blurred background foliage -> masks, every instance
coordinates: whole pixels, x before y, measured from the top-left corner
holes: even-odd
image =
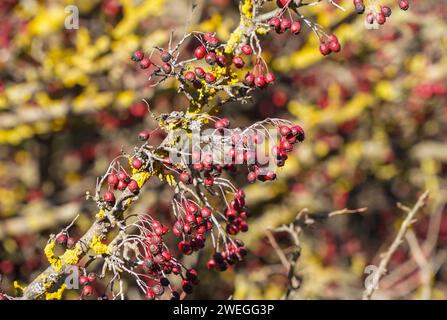
[[[379,255],[391,241],[403,217],[395,202],[412,205],[423,190],[431,191],[429,203],[414,229],[433,271],[429,280],[425,279],[408,245],[403,244],[392,260],[389,274],[384,277],[378,298],[421,299],[421,286],[430,286],[430,298],[445,299],[447,295],[447,269],[444,264],[447,244],[446,176],[447,138],[447,2],[434,0],[412,1],[412,9],[405,13],[395,8],[394,1],[381,1],[392,5],[393,14],[379,30],[366,30],[363,18],[353,15],[352,0],[336,1],[349,10],[343,12],[326,3],[302,10],[304,14],[338,36],[344,48],[341,53],[324,58],[318,53],[318,39],[307,29],[298,36],[270,34],[263,38],[264,56],[277,76],[276,85],[257,93],[252,105],[231,104],[223,112],[235,126],[242,126],[267,117],[283,117],[302,125],[308,137],[279,173],[277,181],[246,186],[247,200],[253,212],[249,231],[243,238],[250,251],[247,262],[221,274],[206,270],[204,253],[188,262],[200,270],[202,283],[191,298],[280,299],[287,285],[286,272],[266,236],[266,228],[291,222],[302,208],[318,214],[344,208],[368,207],[366,213],[335,217],[306,229],[302,238],[302,252],[296,271],[302,278],[301,288],[293,294],[292,298],[359,298],[364,287],[365,266],[378,263]],[[3,289],[13,294],[12,281],[27,283],[47,265],[42,251],[49,234],[56,232],[80,213],[73,232],[78,237],[86,230],[94,213],[93,204],[84,201],[85,191],[94,189],[96,179],[121,150],[131,150],[137,142],[136,135],[142,128],[156,128],[140,99],[147,99],[155,113],[182,109],[184,102],[177,94],[173,82],[167,82],[155,88],[150,86],[147,71],[135,69],[129,58],[133,50],[167,44],[171,30],[178,37],[188,30],[213,31],[224,40],[238,22],[237,0],[113,0],[69,1],[5,0],[0,2],[0,268]],[[169,220],[170,189],[153,180],[131,212],[148,212]],[[65,7],[72,4],[80,9],[80,27],[77,31],[64,29]],[[128,282],[128,298],[139,298],[138,289]],[[287,252],[288,238],[277,233],[276,240]],[[74,292],[66,292],[67,299],[79,296]],[[242,187],[246,180],[233,177]]]

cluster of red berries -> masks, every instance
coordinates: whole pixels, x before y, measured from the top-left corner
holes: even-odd
[[[247,253],[244,243],[240,240],[236,239],[236,240],[229,242],[224,249],[220,252],[216,252],[213,256],[213,258],[208,261],[207,264],[208,269],[213,269],[219,271],[223,271],[227,270],[229,265],[233,265],[239,262],[243,261],[243,260]]]
[[[392,11],[390,7],[386,6],[380,6],[380,11],[372,10],[367,13],[366,19],[367,23],[372,24],[376,22],[381,25],[382,25],[386,22],[386,18],[391,16]],[[363,14],[366,9],[364,0],[353,0],[356,12],[359,14]],[[401,9],[406,11],[409,7],[409,0],[398,0],[398,4]]]
[[[178,236],[182,236],[182,239],[178,244],[179,251],[186,255],[190,255],[195,251],[202,249],[205,245],[206,236],[205,236],[206,232],[212,230],[213,225],[210,219],[212,212],[210,208],[206,206],[200,208],[197,204],[190,200],[185,200],[182,206],[185,214],[176,220],[173,226],[173,233]]]
[[[110,173],[107,177],[107,182],[109,187],[108,191],[104,193],[103,198],[104,201],[108,206],[113,207],[116,201],[116,197],[112,190],[118,190],[123,191],[127,189],[133,193],[139,193],[139,188],[138,184],[135,180],[130,178],[126,172],[122,170],[117,173],[115,172]],[[140,169],[144,163],[139,159],[134,157],[132,161],[132,166],[136,169]]]
[[[81,297],[81,298],[90,296],[94,294],[95,290],[93,286],[92,286],[96,281],[96,274],[92,272],[87,275],[81,275],[79,278],[79,284],[83,286]]]
[[[247,232],[249,227],[246,221],[249,215],[249,211],[245,206],[245,195],[244,190],[240,189],[235,192],[234,196],[235,196],[233,200],[229,203],[229,206],[225,208],[224,213],[227,220],[226,230],[228,234],[232,235],[236,235],[240,232]]]
[[[301,30],[301,23],[298,21],[292,21],[286,18],[278,17],[274,17],[270,19],[268,23],[270,27],[271,27],[279,34],[286,32],[289,29],[291,33],[295,35],[299,34]]]
[[[283,125],[278,128],[281,138],[278,145],[272,147],[271,151],[273,156],[275,157],[276,166],[280,167],[284,166],[285,162],[288,158],[287,153],[290,153],[293,149],[295,143],[304,141],[305,137],[304,131],[302,127],[298,125],[294,125],[290,127]],[[247,178],[250,183],[254,183],[256,180],[263,181],[270,181],[276,179],[276,174],[271,170],[261,167],[258,165],[249,166],[249,172]]]
[[[179,293],[173,289],[167,276],[171,274],[180,276],[182,279],[182,288],[185,293],[191,293],[193,285],[197,285],[199,282],[196,269],[188,269],[172,256],[162,237],[169,231],[168,227],[163,225],[157,220],[152,219],[146,226],[147,230],[144,241],[144,261],[143,268],[146,274],[150,275],[150,280],[147,278],[147,284],[149,287],[145,293],[146,299],[154,299],[160,296],[165,292],[165,288],[169,288],[172,299],[180,299]]]
[[[320,53],[325,56],[330,54],[332,52],[338,52],[341,50],[341,46],[336,35],[332,34],[325,39],[321,39],[320,45],[319,50],[320,48]]]
[[[139,65],[141,69],[145,69],[149,68],[152,64],[152,61],[147,57],[145,57],[144,51],[138,50],[132,54],[131,59],[136,62],[139,62]]]
[[[73,249],[76,243],[76,242],[74,238],[69,236],[68,235],[66,232],[61,232],[56,238],[56,243],[60,245],[69,249]]]

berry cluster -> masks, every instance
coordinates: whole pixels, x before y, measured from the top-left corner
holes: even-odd
[[[84,297],[88,297],[94,294],[95,292],[93,285],[96,281],[96,274],[92,272],[87,275],[81,275],[79,278],[79,284],[83,286],[81,297],[82,300]],[[104,299],[101,300],[105,300],[104,297],[108,297],[106,296],[101,297]]]
[[[142,217],[138,226],[140,234],[132,239],[127,240],[127,244],[134,244],[137,252],[144,258],[140,261],[134,261],[135,264],[140,266],[135,270],[139,277],[139,285],[144,291],[147,299],[153,299],[160,296],[165,292],[165,288],[168,288],[172,299],[179,299],[180,295],[173,287],[168,277],[170,275],[180,276],[181,280],[181,284],[182,288],[185,293],[191,293],[194,285],[199,283],[198,275],[196,270],[192,268],[188,269],[172,255],[168,247],[164,242],[163,237],[170,229],[153,218],[147,216]],[[185,244],[183,250],[188,250]]]
[[[369,24],[379,23],[377,24],[382,25],[386,22],[386,18],[390,17],[392,12],[391,8],[388,6],[378,6],[374,3],[375,4],[369,4],[365,6],[365,0],[353,0],[355,8],[357,14],[362,14],[366,12],[366,22]],[[409,9],[409,0],[398,0],[398,4],[400,8],[405,11]]]

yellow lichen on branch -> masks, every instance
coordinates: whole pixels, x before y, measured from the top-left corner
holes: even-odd
[[[45,299],[48,300],[61,300],[62,298],[63,292],[64,292],[66,288],[66,284],[65,283],[61,285],[61,286],[57,291],[53,292],[45,292]]]

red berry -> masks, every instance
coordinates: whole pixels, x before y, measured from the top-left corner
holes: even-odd
[[[183,240],[179,242],[178,247],[179,250],[186,255],[188,255],[192,254],[192,249],[190,243],[184,240]]]
[[[399,0],[399,5],[400,9],[404,10],[404,11],[408,10],[409,6],[409,1],[407,0]]]
[[[121,190],[125,190],[127,187],[127,183],[124,181],[119,181],[118,186],[117,184],[117,189],[123,191]]]
[[[213,65],[214,65],[217,59],[217,57],[215,53],[213,52],[208,52],[210,53],[206,54],[205,59],[208,64]]]
[[[214,179],[210,176],[204,178],[204,182],[205,186],[210,187],[212,187],[214,184]]]
[[[203,78],[205,77],[205,71],[202,69],[204,68],[198,67],[195,68],[195,73],[197,77],[202,79]]]
[[[278,17],[274,17],[269,20],[269,26],[274,27],[272,28],[278,29],[280,28],[281,22],[279,18]]]
[[[299,22],[296,21],[292,22],[292,23],[290,28],[292,33],[295,34],[295,35],[300,33],[301,29],[301,24]]]
[[[181,181],[186,184],[190,184],[191,182],[191,177],[189,173],[187,172],[182,172],[179,176],[180,181]]]
[[[254,82],[255,82],[255,78],[254,74],[249,72],[250,73],[247,73],[244,79],[244,84],[248,86],[253,86]]]
[[[246,44],[247,45],[243,45],[241,48],[241,52],[246,55],[251,55],[253,51],[251,46]]]
[[[132,161],[132,167],[138,170],[139,169],[142,167],[143,163],[140,159],[136,158],[133,158]]]
[[[107,181],[109,185],[114,186],[119,182],[117,175],[114,173],[112,173],[108,175]]]
[[[114,194],[110,191],[107,191],[104,195],[103,197],[106,202],[112,205],[113,204],[115,203],[115,198]]]
[[[292,0],[277,0],[277,6],[281,8],[282,8],[289,5],[291,1]]]
[[[145,57],[145,58],[142,59],[139,63],[140,68],[143,69],[147,69],[152,63],[150,59]]]
[[[205,76],[205,81],[210,84],[214,83],[216,81],[216,77],[211,73],[206,73]]]
[[[288,126],[282,125],[284,126],[280,126],[279,129],[280,134],[285,137],[291,134],[292,132],[292,131]]]
[[[268,84],[273,83],[275,80],[275,76],[274,74],[269,72],[269,74],[268,72],[265,76],[265,82]]]
[[[206,41],[209,46],[213,48],[216,48],[219,44],[220,42],[218,38],[214,36],[210,36],[212,37],[209,37]]]
[[[163,72],[167,74],[170,74],[172,70],[172,68],[171,64],[167,63],[163,63],[162,68]]]
[[[222,67],[226,65],[227,61],[227,60],[224,56],[220,55],[218,56],[217,57],[217,63],[220,64],[218,65]]]
[[[266,84],[265,77],[262,75],[260,75],[255,78],[254,82],[257,87],[262,88],[266,86]]]
[[[386,6],[382,6],[381,9],[381,11],[385,17],[390,17],[392,13],[392,11],[390,7]]]
[[[139,191],[139,187],[137,182],[135,180],[131,179],[127,186],[130,191],[134,193],[138,192]]]
[[[326,55],[330,54],[331,50],[329,46],[325,43],[321,43],[319,48],[322,55],[326,56]]]
[[[235,55],[237,56],[234,56],[232,61],[236,68],[243,68],[244,64],[244,60],[239,56]]]
[[[89,283],[89,278],[86,276],[82,275],[81,277],[80,275],[79,282],[81,285],[85,285]]]
[[[214,259],[210,259],[207,263],[207,268],[210,269],[214,269],[217,265],[216,261]]]
[[[196,77],[195,73],[191,71],[187,71],[184,75],[185,79],[191,82],[193,82],[196,78]]]
[[[354,0],[354,4],[355,8],[357,14],[360,14],[364,13],[365,9],[364,1],[362,0]]]
[[[297,137],[298,141],[303,142],[305,138],[305,133],[302,127],[298,125],[293,125],[291,129],[292,130],[292,134]]]
[[[135,51],[132,55],[131,58],[131,59],[136,62],[137,62],[141,61],[144,57],[144,53],[140,50]]]
[[[142,130],[139,134],[138,136],[139,140],[144,141],[148,140],[150,137],[150,132],[147,130]]]
[[[206,52],[205,48],[202,46],[200,46],[195,49],[194,54],[197,59],[201,59],[205,56]]]
[[[62,233],[58,235],[56,239],[56,242],[61,245],[65,245],[67,241],[68,238],[66,234]]]
[[[253,171],[249,173],[247,177],[249,183],[253,183],[255,182],[257,178],[257,174]]]
[[[74,247],[76,242],[74,238],[70,237],[68,237],[67,240],[66,246],[70,249]]]
[[[170,52],[164,51],[161,54],[161,60],[164,62],[168,62],[170,61],[172,57],[169,53]]]
[[[92,272],[88,274],[88,279],[89,283],[92,283],[96,281],[96,274]]]
[[[378,13],[376,17],[378,24],[383,25],[386,21],[385,15],[381,12],[379,13]]]
[[[212,213],[211,209],[207,207],[203,207],[200,211],[201,216],[202,218],[206,218],[210,217]]]
[[[280,27],[283,32],[287,30],[291,27],[291,21],[288,19],[283,19],[281,22]]]
[[[94,292],[94,288],[92,286],[88,285],[87,285],[83,288],[82,293],[82,295],[85,296],[89,296],[93,294]]]
[[[117,174],[117,176],[119,181],[126,181],[128,178],[127,174],[125,172],[121,171]]]

